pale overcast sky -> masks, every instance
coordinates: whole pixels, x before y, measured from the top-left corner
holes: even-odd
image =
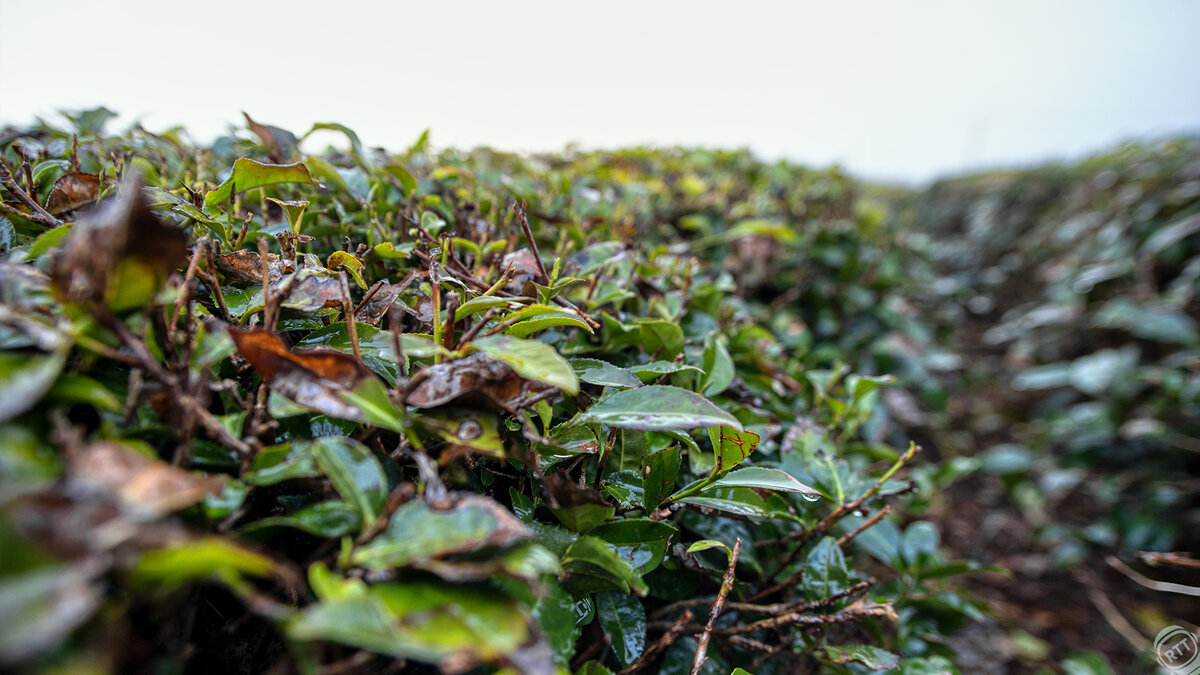
[[[913,181],[981,166],[1023,164],[1050,157],[1076,157],[1126,139],[1200,129],[1200,3],[1192,0],[963,1],[687,2],[409,2],[205,0],[201,2],[0,0],[0,124],[27,122],[58,109],[105,105],[121,113],[118,127],[138,118],[151,130],[184,123],[198,141],[209,141],[247,111],[260,121],[304,133],[313,122],[337,121],[356,129],[365,143],[402,150],[429,126],[436,146],[488,145],[507,150],[554,150],[574,141],[589,149],[641,144],[749,147],[764,158],[784,157],[818,166],[839,162],[860,175]]]

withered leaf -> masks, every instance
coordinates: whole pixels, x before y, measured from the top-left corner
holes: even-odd
[[[96,199],[100,188],[100,176],[92,173],[73,172],[56,179],[45,205],[47,211],[56,216],[79,208],[90,203]]]
[[[147,204],[140,175],[136,175],[121,188],[117,197],[106,201],[74,225],[52,267],[51,276],[53,289],[67,302],[101,302],[118,311],[144,306],[161,288],[169,273],[179,268],[187,254],[187,236],[182,229],[163,223]]]
[[[430,326],[433,318],[433,307],[432,298],[428,295],[414,291],[407,296],[411,299],[407,302],[401,300],[400,305],[403,311],[417,319],[421,323]]]
[[[296,274],[304,274],[292,288],[282,303],[283,307],[300,311],[315,311],[325,308],[340,308],[342,304],[342,292],[340,282],[338,278],[325,274],[311,273],[307,270],[302,270]],[[282,280],[271,284],[272,292],[276,292],[287,280]]]
[[[243,112],[244,117],[250,130],[259,137],[268,152],[269,157],[273,163],[280,164],[291,160],[299,153],[297,137],[291,132],[281,128],[270,125],[265,125],[255,121],[247,113]]]
[[[522,248],[507,254],[501,259],[500,270],[507,270],[511,265],[512,275],[505,289],[515,293],[520,293],[526,282],[537,278],[539,273],[539,267],[534,253],[529,248]]]
[[[355,313],[355,317],[358,322],[378,325],[381,320],[389,311],[402,289],[400,285],[394,285],[383,279],[380,286],[365,304],[361,306]]]
[[[319,348],[291,351],[278,334],[263,330],[245,330],[229,327],[228,331],[240,354],[254,367],[269,387],[298,404],[341,419],[363,420],[364,416],[358,407],[347,402],[343,394],[354,391],[357,386],[377,376],[363,364],[351,356],[329,348]]]
[[[226,279],[232,282],[262,283],[262,260],[259,253],[246,249],[241,249],[217,256],[215,260],[218,269]],[[283,274],[283,266],[278,255],[268,252],[267,257],[269,275],[272,282],[279,280]]]
[[[217,494],[223,489],[224,481],[218,477],[203,477],[142,454],[127,446],[116,442],[102,441],[68,452],[67,463],[73,480],[97,484],[116,498],[122,506],[133,511],[155,515],[167,513],[198,503],[210,494]]]
[[[406,400],[407,404],[419,408],[432,408],[455,401],[508,411],[513,411],[523,398],[551,389],[548,385],[521,378],[508,365],[481,352],[476,352],[465,358],[426,367],[416,373]]]

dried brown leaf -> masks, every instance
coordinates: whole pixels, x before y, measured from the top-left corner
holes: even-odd
[[[188,237],[183,230],[163,222],[147,204],[140,176],[135,176],[122,187],[117,197],[106,201],[74,225],[52,267],[51,275],[53,288],[65,300],[71,302],[103,302],[118,310],[131,308],[149,301],[165,281],[168,274],[178,269],[187,256]]]
[[[521,378],[507,365],[479,351],[464,358],[423,368],[414,376],[413,385],[406,398],[407,404],[419,408],[432,408],[455,401],[508,411],[514,410],[523,398],[551,389],[546,385]]]
[[[262,284],[262,259],[259,253],[250,250],[242,249],[218,256],[215,261],[218,269],[228,281]],[[273,283],[283,277],[283,265],[277,254],[268,253],[267,257],[270,279]]]
[[[73,172],[56,179],[45,205],[46,210],[53,215],[57,216],[63,213],[77,209],[92,202],[97,198],[101,183],[99,175],[91,173]]]
[[[344,419],[361,419],[361,411],[345,402],[339,393],[351,391],[365,379],[377,377],[365,365],[351,356],[332,349],[321,348],[291,351],[279,335],[263,330],[245,330],[229,327],[228,331],[240,354],[253,366],[270,388],[301,405]]]
[[[164,514],[201,502],[207,495],[219,493],[224,484],[222,478],[200,476],[142,454],[123,444],[105,441],[70,450],[67,459],[69,469],[74,480],[97,484],[114,496],[123,507],[152,514]]]

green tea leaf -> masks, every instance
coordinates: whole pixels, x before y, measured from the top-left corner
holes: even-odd
[[[372,569],[387,569],[441,557],[450,554],[474,551],[486,546],[506,546],[531,537],[532,533],[523,523],[497,503],[483,496],[465,497],[449,508],[436,509],[422,501],[414,501],[403,505],[393,514],[385,531],[367,544],[355,550],[352,556],[353,563]]]
[[[365,525],[370,526],[380,514],[388,494],[387,480],[378,460],[369,449],[350,438],[326,437],[318,441],[311,450],[315,463],[327,477],[344,500],[357,508]]]
[[[620,388],[634,388],[642,386],[642,381],[630,371],[598,359],[582,358],[571,359],[570,362],[580,380],[587,383],[603,386],[610,386]]]
[[[701,396],[680,388],[663,385],[651,385],[617,392],[606,397],[571,420],[572,425],[596,423],[627,429],[646,430],[678,430],[725,425],[741,430],[741,424],[732,416]]]
[[[0,352],[0,423],[7,421],[33,408],[51,388],[62,369],[66,359],[66,351],[61,351],[53,354],[22,354],[15,352]]]
[[[782,470],[759,466],[750,466],[733,471],[701,490],[702,492],[721,487],[749,487],[776,491],[798,493],[807,498],[814,500],[822,496],[820,492],[800,482]]]
[[[608,636],[617,661],[623,666],[628,667],[642,655],[646,644],[646,613],[640,601],[626,594],[610,591],[596,593],[597,613],[601,627]]]
[[[503,335],[497,335],[473,340],[472,346],[490,357],[506,363],[519,375],[527,379],[538,381],[559,388],[565,393],[573,395],[579,392],[578,379],[569,363],[552,347],[542,342]]]
[[[235,190],[240,193],[254,188],[283,183],[305,183],[323,187],[310,174],[308,169],[302,162],[280,165],[261,163],[246,157],[236,159],[229,177],[215,188],[207,193],[204,198],[205,207],[209,208],[227,202]]]

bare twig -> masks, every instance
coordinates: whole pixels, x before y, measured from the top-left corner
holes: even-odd
[[[453,291],[447,294],[446,305],[446,323],[443,327],[443,346],[448,350],[453,350],[455,347],[455,339],[454,335],[456,322],[456,313],[460,305],[460,297],[459,293]]]
[[[227,446],[245,457],[253,456],[255,451],[250,445],[231,434],[196,397],[183,390],[177,377],[163,368],[149,351],[145,343],[129,332],[124,323],[105,310],[92,311],[94,317],[103,325],[115,334],[125,347],[130,350],[142,369],[161,384],[171,390],[173,402],[184,412],[193,414],[197,422],[209,433]]]
[[[200,249],[207,244],[207,238],[201,238],[194,246],[187,270],[168,325],[169,334],[168,338],[174,346],[176,326],[184,306],[188,304],[191,298],[190,285],[191,280],[196,276]]]
[[[836,541],[839,546],[844,546],[854,540],[857,536],[877,523],[892,510],[891,505],[886,505],[879,510],[854,530],[844,535]]]
[[[840,611],[829,614],[810,614],[797,611],[747,624],[712,630],[713,635],[728,636],[737,635],[790,626],[808,627],[857,622],[867,618],[885,618],[895,621],[899,620],[894,607],[889,604],[860,603],[852,605]],[[707,627],[693,624],[685,627],[682,631],[693,634],[704,632]],[[667,626],[661,623],[650,623],[647,628],[651,630],[664,630]]]
[[[204,247],[204,251],[207,268],[206,273],[197,273],[210,289],[218,307],[222,319],[231,324],[237,323],[230,314],[224,300],[217,276],[215,259],[216,253],[216,244],[210,239],[208,245]]]
[[[1090,575],[1077,574],[1076,578],[1084,585],[1089,599],[1114,631],[1121,635],[1137,652],[1143,652],[1150,648],[1150,643],[1125,617],[1110,599],[1091,582]]]
[[[275,324],[275,318],[272,314],[271,310],[272,308],[270,282],[270,267],[268,257],[269,250],[267,241],[265,237],[258,238],[258,249],[260,257],[262,284],[263,302],[264,308],[263,317],[264,329],[270,332],[274,332]]]
[[[357,323],[354,316],[353,311],[347,276],[345,270],[338,270],[339,279],[341,288],[343,310],[354,357],[357,361],[361,361],[361,356],[356,327]]]
[[[875,583],[874,578],[858,583],[842,591],[812,602],[798,601],[763,605],[750,602],[727,602],[725,608],[734,611],[770,615],[778,615],[791,612],[806,611],[824,608],[843,598],[857,594],[868,589]],[[659,619],[683,608],[711,604],[707,598],[693,598],[668,604],[650,614],[650,619]],[[769,593],[760,593],[759,595],[769,595]]]
[[[458,344],[466,344],[470,342],[484,326],[496,316],[497,310],[495,308],[487,310],[480,320],[469,328],[461,337]]]
[[[715,626],[716,621],[720,614],[726,598],[733,585],[737,561],[743,541],[738,537],[729,556],[729,564],[723,577],[720,589],[710,611],[708,619],[703,631],[699,638],[696,651],[691,670],[689,675],[699,675],[707,656],[707,648]]]
[[[1176,583],[1158,581],[1149,578],[1136,571],[1114,556],[1106,556],[1106,563],[1140,585],[1152,590],[1196,597],[1200,597],[1200,588]]]
[[[515,201],[512,206],[516,214],[524,234],[529,244],[539,272],[540,278],[548,282],[550,278],[541,259],[537,245],[528,222],[524,203],[518,204]]]
[[[408,371],[402,345],[401,335],[402,323],[401,324],[400,310],[394,306],[388,309],[389,325],[392,336],[393,350],[395,355],[397,371],[401,376],[408,376]]]
[[[30,209],[31,213],[25,213],[11,207],[1,201],[2,210],[25,219],[50,227],[56,227],[62,225],[62,221],[49,213],[19,185],[13,177],[11,167],[0,157],[0,183],[19,201]]]

